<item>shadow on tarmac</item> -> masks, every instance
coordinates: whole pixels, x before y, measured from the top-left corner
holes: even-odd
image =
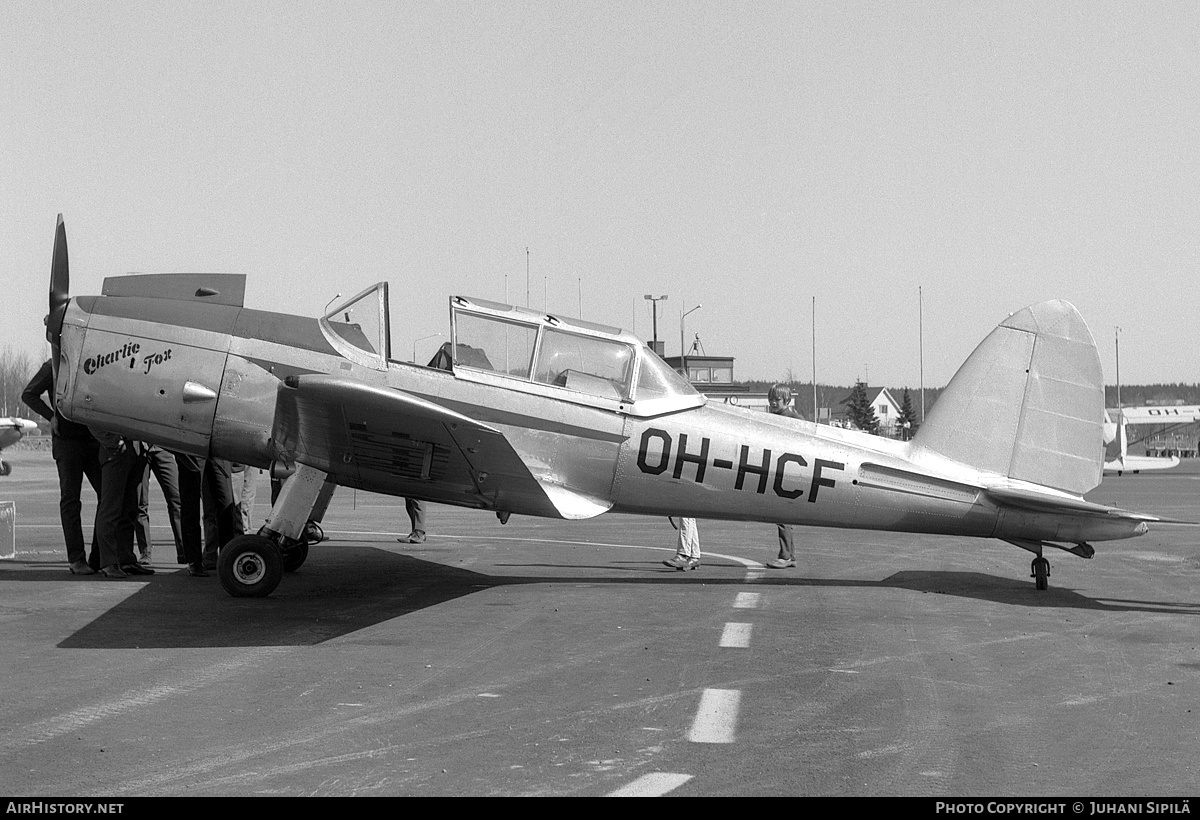
[[[901,571],[879,581],[804,577],[780,570],[748,584],[744,567],[719,563],[707,564],[698,572],[679,573],[650,562],[626,562],[645,574],[640,577],[604,577],[563,574],[588,569],[577,565],[513,564],[523,569],[554,568],[555,574],[501,576],[490,575],[374,548],[341,546],[335,549],[315,551],[307,567],[286,576],[279,588],[266,599],[234,599],[225,593],[216,577],[193,579],[182,571],[164,572],[142,582],[143,587],[58,644],[60,648],[186,648],[314,645],[483,590],[497,587],[532,584],[695,584],[699,585],[824,587],[854,589],[889,588],[1028,607],[1185,615],[1200,615],[1200,603],[1091,599],[1064,587],[1038,592],[1032,582],[975,572]],[[51,570],[26,569],[5,580],[31,581],[64,580],[62,567]],[[129,583],[79,577],[78,583]],[[596,568],[613,571],[613,563]]]

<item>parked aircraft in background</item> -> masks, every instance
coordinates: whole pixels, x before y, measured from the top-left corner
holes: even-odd
[[[1159,406],[1130,406],[1119,408],[1128,425],[1164,425],[1172,427],[1181,426],[1200,421],[1200,405],[1163,405]]]
[[[391,360],[387,284],[381,282],[315,319],[245,308],[243,276],[194,274],[120,276],[106,279],[100,296],[69,297],[65,228],[60,215],[55,240],[47,328],[56,367],[57,408],[69,419],[182,451],[273,469],[288,476],[263,528],[229,542],[219,554],[219,577],[234,596],[266,596],[308,556],[303,532],[327,484],[495,511],[503,524],[512,513],[582,520],[608,511],[996,538],[1033,552],[1032,573],[1040,590],[1047,586],[1049,546],[1090,559],[1094,542],[1142,535],[1156,518],[1087,502],[1082,495],[1101,481],[1104,384],[1093,338],[1075,308],[1064,301],[1043,302],[1011,315],[982,342],[953,379],[912,441],[901,442],[707,401],[642,342],[619,329],[471,298],[450,298],[450,340],[429,368]]]
[[[1178,455],[1160,456],[1129,454],[1128,426],[1155,426],[1162,433],[1200,420],[1200,406],[1195,405],[1181,406],[1162,405],[1125,407],[1105,411],[1105,424],[1104,429],[1106,449],[1104,471],[1121,475],[1125,472],[1168,469],[1179,465],[1180,461]]]
[[[37,429],[37,423],[31,420],[15,417],[0,418],[0,451],[19,441],[27,434]],[[0,459],[0,476],[6,476],[12,473],[12,465]]]

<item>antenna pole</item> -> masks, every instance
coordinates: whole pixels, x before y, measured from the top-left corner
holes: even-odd
[[[816,367],[816,344],[815,321],[816,317],[815,308],[815,295],[812,299],[812,372],[814,412],[813,413],[813,423],[819,423],[818,397]]]
[[[925,418],[925,399],[923,369],[923,292],[921,286],[919,286],[919,367],[919,373],[921,401],[921,421],[924,422]]]
[[[1121,329],[1118,325],[1115,328],[1115,345],[1116,367],[1116,404],[1119,415],[1122,409],[1121,396],[1121,384],[1119,366],[1119,336]]]

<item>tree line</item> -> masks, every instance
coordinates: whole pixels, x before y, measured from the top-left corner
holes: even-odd
[[[42,363],[42,359],[35,360],[27,351],[16,351],[10,346],[5,346],[0,352],[0,417],[18,416],[42,422],[40,418],[21,401],[21,395],[25,387],[35,374]],[[42,432],[49,432],[47,423]]]
[[[1120,389],[1120,404],[1125,407],[1155,405],[1200,405],[1200,384],[1175,383],[1171,384],[1123,385]],[[843,386],[818,383],[816,393],[818,406],[837,410],[839,403],[849,395],[847,414],[858,428],[875,432],[879,423],[868,400],[868,386],[860,382],[852,386]],[[907,387],[887,387],[891,395],[901,403],[901,423],[908,419],[912,424],[913,433],[921,420],[921,390]],[[808,419],[817,418],[813,405],[814,393],[812,382],[778,382],[791,388],[795,409]],[[764,393],[775,383],[761,380],[748,380],[734,383],[750,392]],[[924,405],[926,414],[931,411],[945,387],[928,388],[924,389]],[[1108,384],[1105,388],[1105,408],[1117,407],[1117,386]]]

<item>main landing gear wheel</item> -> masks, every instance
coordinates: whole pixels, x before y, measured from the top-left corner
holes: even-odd
[[[0,461],[0,476],[7,476],[11,474],[12,468],[10,464],[6,462]]]
[[[1041,556],[1039,556],[1032,560],[1031,569],[1031,575],[1035,580],[1035,586],[1037,590],[1046,590],[1048,587],[1048,577],[1050,573],[1050,565],[1048,560]]]
[[[280,584],[284,570],[283,556],[277,544],[268,537],[257,535],[243,535],[235,538],[220,550],[218,562],[218,571],[220,582],[227,593],[234,597],[266,597]]]

